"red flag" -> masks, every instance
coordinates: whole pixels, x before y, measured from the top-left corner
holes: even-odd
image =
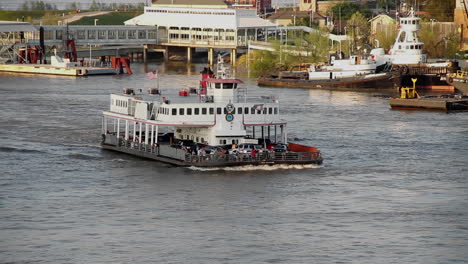
[[[158,74],[152,71],[147,73],[147,78],[151,80],[154,79],[158,78]]]

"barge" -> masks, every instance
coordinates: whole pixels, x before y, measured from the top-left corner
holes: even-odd
[[[134,89],[125,89],[123,94],[111,94],[111,110],[103,112],[102,139],[101,145],[103,149],[117,151],[182,167],[221,167],[251,165],[271,165],[282,164],[295,165],[322,164],[323,159],[318,148],[288,142],[286,127],[287,123],[281,119],[279,101],[269,95],[258,98],[247,98],[245,89],[240,87],[241,80],[230,77],[229,69],[219,56],[216,75],[209,70],[202,72],[203,77],[196,95],[178,96],[179,102],[172,102],[157,89],[149,89],[148,94],[135,94]]]
[[[387,73],[365,74],[348,77],[338,78],[334,78],[332,73],[329,79],[311,80],[305,77],[302,78],[298,77],[284,77],[278,76],[262,77],[257,80],[259,86],[281,87],[298,88],[331,88],[336,89],[359,88],[390,89],[394,87],[397,78],[394,73],[386,72]]]
[[[450,74],[447,78],[448,83],[452,85],[458,90],[465,95],[468,95],[468,71],[457,71],[456,73],[452,74]]]
[[[417,79],[412,79],[413,83],[413,87],[406,87],[400,88],[400,98],[390,98],[389,103],[392,109],[405,109],[434,110],[447,112],[452,111],[468,111],[468,96],[455,95],[439,96],[427,96],[423,97],[419,95],[416,91],[416,84]]]

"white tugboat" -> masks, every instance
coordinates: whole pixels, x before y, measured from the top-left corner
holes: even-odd
[[[457,70],[457,66],[448,61],[437,63],[428,63],[426,54],[423,53],[424,43],[420,41],[417,34],[421,27],[421,19],[415,15],[415,11],[412,7],[407,16],[399,18],[398,33],[395,41],[392,47],[387,54],[383,55],[384,60],[388,63],[392,64],[392,71],[400,73],[400,82],[401,86],[412,86],[411,78],[418,78],[417,88],[445,91],[453,91],[453,87],[446,82],[446,75]],[[382,54],[383,49],[377,53]]]
[[[316,148],[287,142],[286,123],[280,119],[280,103],[273,97],[264,97],[254,102],[247,98],[244,90],[238,86],[242,81],[230,77],[228,68],[224,66],[222,58],[219,58],[216,77],[209,71],[204,72],[196,102],[170,102],[165,97],[154,95],[159,92],[151,88],[148,95],[140,94],[136,95],[132,89],[125,89],[123,94],[111,94],[111,110],[103,112],[102,148],[123,152],[179,166],[212,167],[251,165],[298,164],[322,164],[321,154]],[[173,128],[172,132],[164,134],[160,133],[160,128]],[[183,96],[184,101],[195,96]]]
[[[423,54],[423,49],[424,43],[419,41],[417,34],[421,27],[420,22],[421,19],[415,15],[413,8],[411,8],[408,17],[399,17],[399,24],[398,26],[399,30],[394,44],[390,50],[388,55],[384,55],[387,61],[393,64],[415,64],[426,63],[427,58],[425,54]]]

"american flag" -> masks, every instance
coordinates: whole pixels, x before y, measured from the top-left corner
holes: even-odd
[[[154,79],[158,78],[158,73],[154,71],[149,72],[147,74],[147,78],[151,80]]]

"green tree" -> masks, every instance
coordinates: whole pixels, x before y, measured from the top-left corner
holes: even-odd
[[[79,4],[76,2],[74,2],[70,4],[68,9],[72,10],[76,10],[79,9]]]
[[[439,21],[448,21],[452,22],[453,21],[453,17],[455,6],[455,0],[443,0],[445,1],[437,0],[427,0],[425,5],[421,6],[421,10],[426,12],[428,13],[430,18],[433,18],[438,20]]]
[[[389,25],[382,25],[382,27],[378,28],[373,38],[374,40],[378,40],[379,44],[379,46],[387,50],[391,48],[395,41],[396,36],[397,32],[396,27],[396,22],[393,23]],[[373,44],[375,43],[370,43]]]
[[[346,20],[350,19],[353,14],[359,11],[362,14],[367,18],[370,18],[371,14],[371,11],[365,6],[358,3],[352,2],[343,2],[332,7],[331,10],[332,16],[336,19]]]
[[[94,11],[95,11],[99,10],[99,6],[97,2],[94,0],[93,0],[89,8],[89,10]]]
[[[24,2],[21,6],[21,10],[26,11],[30,10],[29,3],[30,2]]]
[[[347,35],[350,36],[352,42],[351,46],[351,50],[353,53],[357,50],[361,50],[365,48],[368,44],[369,28],[369,24],[366,18],[359,12],[354,13],[348,21],[347,28]]]
[[[378,0],[377,3],[377,7],[380,8],[385,9],[385,10],[388,14],[389,10],[395,8],[395,1],[393,0]]]

